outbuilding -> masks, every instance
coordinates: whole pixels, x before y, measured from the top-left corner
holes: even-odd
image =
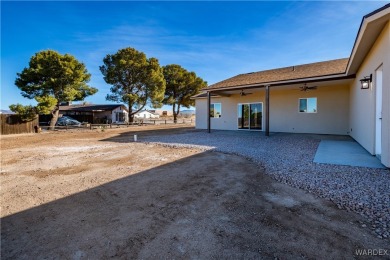
[[[129,118],[129,114],[126,106],[122,104],[104,104],[100,105],[90,104],[71,104],[70,103],[61,105],[60,104],[59,111],[60,114],[69,116],[81,122],[85,122],[97,124],[123,123],[127,123]]]
[[[134,118],[143,119],[156,119],[160,117],[161,116],[157,113],[155,113],[151,111],[146,110],[142,110],[140,111],[135,114],[134,113]]]

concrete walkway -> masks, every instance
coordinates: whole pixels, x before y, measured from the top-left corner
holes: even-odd
[[[379,159],[372,155],[367,151],[359,144],[353,140],[349,141],[333,140],[321,140],[319,146],[315,155],[314,162],[317,163],[332,164],[341,165],[356,166],[372,168],[386,168],[381,163]]]

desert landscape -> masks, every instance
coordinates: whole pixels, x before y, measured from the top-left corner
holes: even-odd
[[[57,131],[32,134],[1,136],[1,259],[41,259],[45,258],[86,259],[114,258],[118,259],[193,258],[262,258],[266,259],[307,258],[355,258],[357,250],[381,248],[386,249],[388,244],[360,226],[365,221],[359,215],[339,209],[331,202],[276,181],[264,174],[264,169],[239,156],[193,148],[183,148],[166,146],[149,142],[147,138],[158,135],[174,136],[199,131],[187,125],[133,126],[128,128]],[[138,139],[134,143],[135,133]]]

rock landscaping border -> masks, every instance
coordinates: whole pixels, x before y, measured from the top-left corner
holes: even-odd
[[[278,181],[307,191],[316,195],[334,202],[339,208],[358,213],[367,219],[367,223],[361,223],[362,227],[369,228],[380,238],[389,240],[390,234],[390,170],[315,163],[313,161],[316,151],[321,139],[341,139],[350,137],[301,134],[273,134],[269,137],[265,137],[262,133],[256,132],[234,131],[213,131],[210,135],[201,130],[188,133],[160,136],[146,136],[143,141],[171,147],[183,147],[214,151],[238,155],[242,156],[256,163],[260,167],[264,167],[266,173]]]

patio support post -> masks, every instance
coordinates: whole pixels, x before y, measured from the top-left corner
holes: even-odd
[[[210,132],[210,127],[211,123],[210,114],[211,96],[211,94],[208,90],[207,95],[207,130],[209,134]]]
[[[265,136],[269,136],[269,109],[270,111],[269,106],[270,108],[269,103],[269,85],[266,85],[266,98],[265,102],[266,107],[265,120]]]

